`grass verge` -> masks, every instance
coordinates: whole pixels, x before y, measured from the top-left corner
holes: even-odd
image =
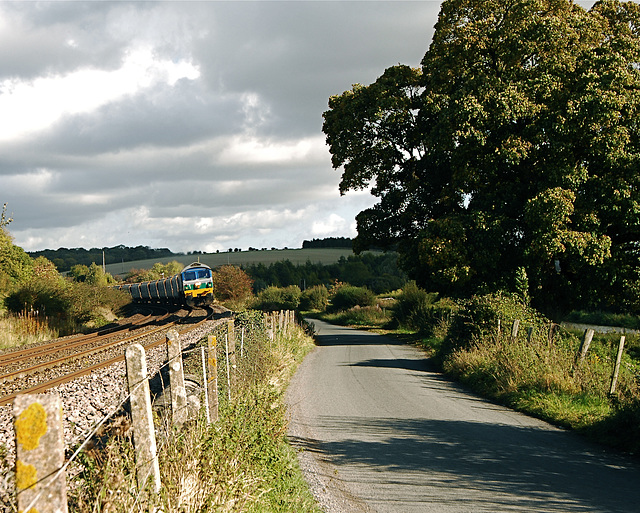
[[[209,425],[202,414],[183,429],[165,428],[169,433],[159,444],[159,455],[162,484],[161,496],[143,499],[136,492],[134,463],[128,431],[105,433],[100,446],[84,452],[79,478],[85,485],[74,490],[69,511],[90,511],[107,513],[125,511],[146,511],[156,507],[167,513],[234,511],[264,513],[287,512],[321,513],[299,469],[295,452],[290,446],[286,437],[287,419],[283,393],[297,366],[314,345],[313,341],[299,326],[270,340],[253,316],[243,325],[255,328],[244,335],[243,357],[238,360],[237,387],[228,399],[224,366],[219,364],[220,401],[218,422]]]

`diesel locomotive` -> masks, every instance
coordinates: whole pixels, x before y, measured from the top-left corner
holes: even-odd
[[[205,264],[195,262],[185,267],[178,275],[158,280],[139,283],[118,285],[114,288],[130,293],[134,302],[149,303],[159,303],[184,304],[188,306],[209,305],[213,302],[213,277],[211,268]]]

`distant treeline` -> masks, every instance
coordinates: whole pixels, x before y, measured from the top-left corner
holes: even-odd
[[[122,245],[111,247],[85,249],[81,248],[60,248],[56,250],[48,249],[28,253],[33,259],[43,256],[55,264],[58,271],[63,272],[69,271],[74,265],[84,265],[89,266],[93,263],[101,265],[103,261],[103,251],[105,264],[109,264],[183,255],[185,253],[174,253],[167,248],[152,248],[144,246],[129,247]],[[315,239],[303,242],[303,248],[352,248],[352,239],[341,237],[337,238],[332,237],[324,239]],[[186,254],[202,254],[202,251],[193,251]],[[241,251],[237,248],[233,251]]]
[[[146,246],[128,247],[120,245],[114,247],[96,248],[92,248],[88,250],[83,248],[76,248],[70,249],[64,248],[60,248],[56,250],[45,250],[34,252],[27,252],[33,258],[43,256],[55,264],[59,272],[69,271],[74,265],[84,265],[88,266],[94,263],[101,265],[103,261],[103,251],[105,264],[110,264],[123,262],[174,256],[173,252],[166,248],[161,248],[153,249]]]
[[[342,256],[337,263],[328,265],[308,263],[301,265],[295,265],[288,260],[273,263],[268,266],[261,263],[242,267],[254,281],[253,287],[255,292],[259,292],[269,286],[286,287],[292,285],[296,285],[303,289],[319,285],[330,286],[336,281],[350,284],[356,286],[366,286],[377,294],[386,293],[400,288],[406,283],[406,275],[397,267],[397,253],[364,253],[346,258]]]
[[[318,248],[352,248],[352,239],[343,237],[328,237],[330,238],[307,240],[303,241],[302,247],[303,249]]]

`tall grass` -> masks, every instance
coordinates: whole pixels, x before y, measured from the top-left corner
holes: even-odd
[[[608,397],[617,345],[595,336],[585,361],[579,363],[576,358],[581,340],[569,332],[554,329],[550,334],[551,323],[509,295],[475,297],[468,302],[453,322],[447,340],[442,344],[438,357],[444,371],[484,395],[516,409],[532,414],[559,425],[581,431],[598,439],[634,452],[640,450],[640,439],[631,437],[615,439],[619,423],[637,424],[640,419],[640,390],[636,379],[640,366],[628,353],[624,354],[615,396]],[[511,325],[516,318],[522,321],[517,337],[511,337]],[[500,331],[497,321],[502,320]],[[527,328],[532,328],[531,336]]]
[[[26,310],[17,314],[5,314],[0,317],[0,350],[36,343],[55,338],[59,336],[59,329],[50,326],[54,324],[51,319],[30,310]]]

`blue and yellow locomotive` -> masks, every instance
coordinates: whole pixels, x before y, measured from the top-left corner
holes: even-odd
[[[205,264],[194,262],[186,267],[178,274],[169,278],[139,283],[118,285],[114,288],[130,293],[134,302],[153,303],[187,304],[187,306],[208,305],[213,302],[213,277],[211,268]]]

